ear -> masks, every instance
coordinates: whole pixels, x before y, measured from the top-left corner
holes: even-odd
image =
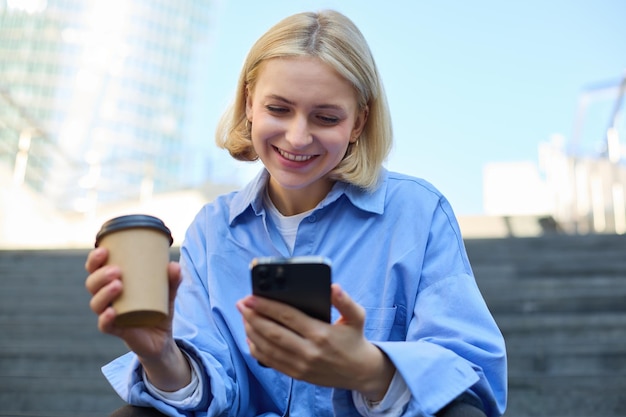
[[[366,106],[358,112],[353,129],[352,128],[350,143],[355,143],[360,136],[366,124],[369,113],[369,108],[370,107]]]

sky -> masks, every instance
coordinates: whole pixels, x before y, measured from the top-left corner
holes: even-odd
[[[483,214],[483,167],[492,162],[538,161],[538,145],[558,133],[569,143],[574,136],[579,100],[584,92],[604,83],[617,83],[626,73],[626,0],[536,0],[514,1],[479,0],[473,1],[431,0],[397,1],[329,0],[325,1],[269,0],[259,1],[217,0],[208,43],[197,67],[192,128],[196,158],[202,158],[202,173],[223,179],[237,178],[243,184],[260,166],[231,161],[227,153],[216,148],[213,136],[217,120],[232,97],[243,60],[255,40],[280,19],[297,12],[332,8],[344,13],[355,22],[368,40],[382,77],[391,111],[394,130],[394,147],[386,164],[387,168],[423,178],[434,184],[450,201],[457,215]],[[589,141],[591,150],[597,146],[609,117],[606,107],[599,107],[600,128],[586,130],[582,141]]]

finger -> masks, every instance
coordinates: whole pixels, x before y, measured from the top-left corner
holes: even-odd
[[[246,329],[247,341],[251,356],[255,358],[263,367],[270,367],[284,374],[297,379],[303,379],[317,372],[319,360],[323,352],[313,343],[281,325],[260,315],[255,326],[248,322],[244,323]],[[331,327],[324,322],[324,326]]]
[[[92,273],[96,270],[104,265],[108,257],[108,250],[103,247],[99,247],[89,252],[87,259],[85,263],[85,268],[87,272]]]
[[[88,291],[92,294],[96,293],[102,288],[107,285],[112,281],[116,279],[121,279],[121,270],[118,266],[111,265],[100,268],[91,273],[85,280],[85,286]]]
[[[114,325],[114,322],[116,315],[115,311],[113,307],[109,306],[98,316],[98,328],[102,333],[109,334],[116,334],[116,329]]]
[[[331,289],[331,302],[340,313],[340,317],[336,323],[363,325],[365,318],[365,312],[364,308],[352,300],[346,292],[337,284],[332,284]]]
[[[264,316],[277,323],[287,328],[300,335],[306,334],[315,324],[313,321],[314,319],[298,309],[290,305],[266,298],[252,295],[247,297],[242,300],[247,307],[255,311],[259,315]]]
[[[265,316],[259,314],[254,310],[246,306],[245,299],[237,303],[237,307],[241,313],[244,319],[244,326],[252,356],[258,359],[269,366],[276,367],[277,364],[289,358],[293,358],[298,341],[301,337],[294,332],[271,319]]]
[[[176,262],[170,262],[168,265],[168,292],[169,296],[168,301],[168,309],[170,318],[173,317],[175,306],[175,301],[177,294],[177,292],[181,282],[181,271],[180,264]]]
[[[267,342],[260,332],[255,331],[255,321],[258,325],[258,321],[263,320],[262,318],[257,319],[258,315],[251,309],[246,306],[243,300],[241,300],[235,305],[242,315],[245,333],[247,337],[246,339],[250,352],[251,356],[257,359],[261,362],[261,357],[263,357],[263,351],[267,349]],[[269,366],[265,362],[262,366]]]
[[[172,301],[175,297],[177,290],[180,285],[182,276],[181,273],[181,268],[179,262],[170,262],[168,265],[168,281],[169,287],[170,301]]]
[[[284,327],[270,318],[259,313],[247,304],[248,299],[247,298],[237,303],[237,307],[244,319],[244,327],[249,339],[261,346],[268,346],[273,338],[277,339],[280,345],[284,336],[280,334],[286,331],[285,327]],[[251,304],[255,304],[254,300]]]
[[[89,303],[91,310],[95,313],[99,315],[112,304],[114,300],[118,298],[122,291],[122,284],[121,280],[117,279],[112,279],[109,283],[98,290],[92,297]]]
[[[259,332],[250,327],[247,327],[247,342],[250,350],[250,354],[265,366],[268,366],[288,374],[294,362],[294,358],[300,357],[295,350],[290,349],[291,343],[287,342],[277,343],[278,340],[286,340],[280,337],[267,337],[261,332]],[[291,338],[294,334],[278,324],[274,323],[272,324],[281,330],[278,331],[285,333],[286,338]]]
[[[250,323],[244,320],[244,325],[246,332],[247,339],[246,339],[250,352],[251,356],[257,359],[261,362],[263,362],[265,366],[271,366],[271,363],[268,365],[267,356],[264,352],[269,352],[273,350],[269,346],[269,341],[261,335],[262,334],[255,331],[254,327],[249,324]]]

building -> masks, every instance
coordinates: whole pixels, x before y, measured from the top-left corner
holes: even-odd
[[[626,132],[626,74],[621,80],[592,87],[584,91],[580,98],[575,131],[569,141],[560,135],[554,135],[550,141],[539,145],[539,164],[527,161],[491,163],[484,167],[483,187],[485,216],[481,219],[472,219],[473,225],[466,218],[467,230],[476,235],[493,233],[484,231],[497,230],[497,234],[535,234],[548,231],[574,234],[607,233],[626,234],[626,147],[624,143]],[[515,231],[515,224],[520,225]]]
[[[11,170],[14,184],[24,184],[42,196],[61,212],[91,213],[100,204],[134,199],[182,188],[184,141],[186,114],[192,83],[193,64],[200,49],[206,46],[211,14],[211,2],[204,0],[92,0],[0,0],[0,164]]]

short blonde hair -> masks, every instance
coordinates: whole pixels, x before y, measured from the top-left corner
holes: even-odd
[[[216,129],[216,143],[227,150],[235,159],[246,161],[258,160],[258,156],[253,147],[246,116],[246,102],[247,90],[253,92],[262,64],[269,59],[285,57],[316,57],[332,67],[355,87],[359,108],[368,110],[368,117],[363,130],[356,143],[350,145],[344,158],[330,174],[333,179],[344,181],[370,190],[376,186],[382,165],[390,151],[392,143],[392,128],[388,105],[380,76],[370,49],[363,35],[352,21],[339,12],[329,10],[317,13],[307,12],[293,15],[282,20],[261,36],[249,51],[240,74],[234,102],[223,115]]]

